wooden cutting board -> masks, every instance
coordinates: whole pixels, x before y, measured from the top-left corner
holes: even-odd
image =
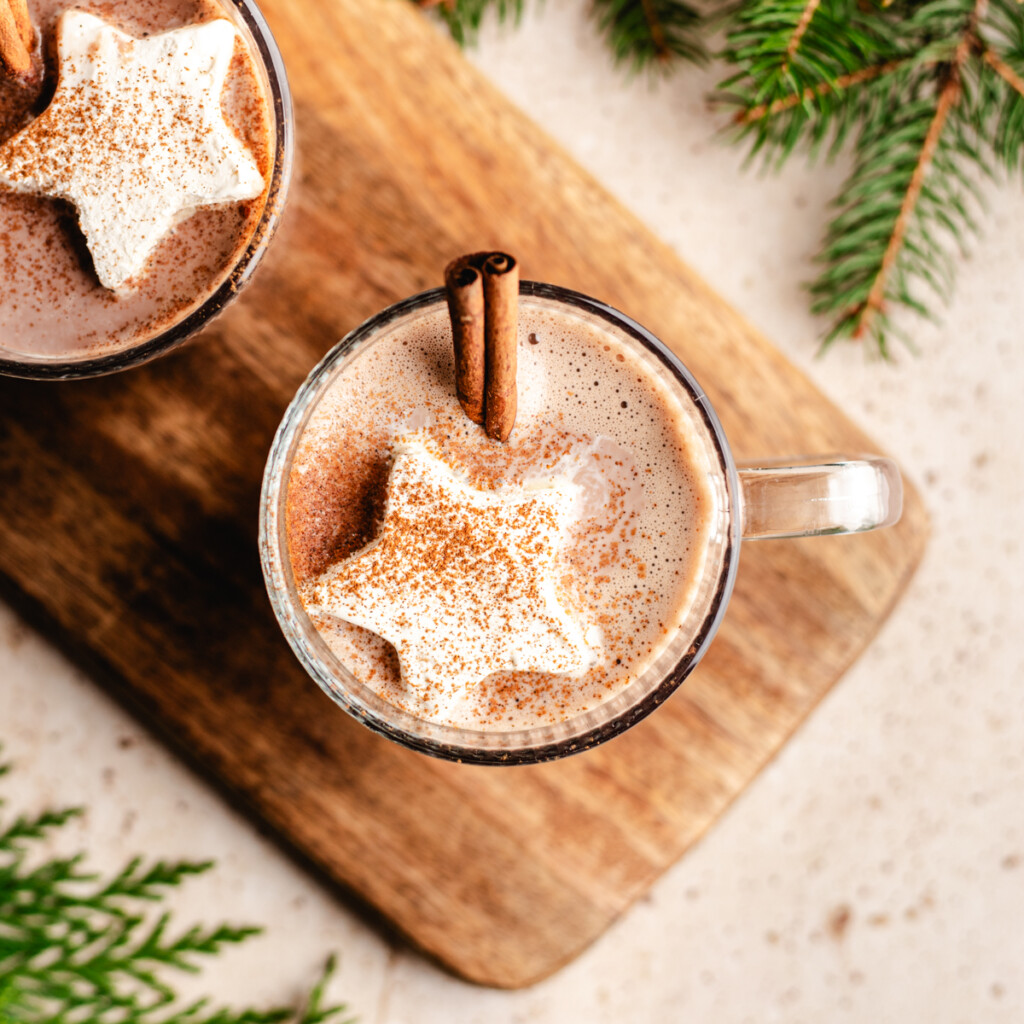
[[[185,755],[286,838],[303,856],[453,971],[485,984],[513,987],[541,979],[586,947],[702,834],[770,758],[866,645],[892,607],[921,556],[928,529],[919,496],[910,488],[901,525],[876,535],[747,545],[727,621],[700,669],[663,708],[632,731],[589,753],[550,765],[510,769],[458,766],[409,752],[372,735],[335,708],[301,671],[278,631],[263,589],[255,539],[263,461],[283,410],[308,369],[349,329],[393,300],[438,284],[442,265],[458,252],[495,247],[518,253],[526,276],[570,286],[610,302],[649,326],[683,357],[710,394],[739,458],[809,451],[876,450],[876,446],[670,252],[506,101],[405,0],[264,0],[263,8],[283,48],[296,99],[300,157],[287,223],[251,290],[197,342],[154,365],[109,379],[67,385],[0,381],[0,566],[9,596]]]

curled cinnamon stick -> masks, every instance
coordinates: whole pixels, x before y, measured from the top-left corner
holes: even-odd
[[[35,32],[28,7],[27,0],[7,0],[19,32],[20,37],[30,56],[35,47]]]
[[[469,419],[484,426],[489,437],[505,442],[509,437],[515,422],[517,407],[516,371],[517,367],[519,274],[516,260],[508,254],[497,252],[479,252],[460,257],[450,263],[445,272],[445,282],[454,340],[457,395]]]
[[[489,437],[503,442],[508,440],[515,422],[517,410],[517,363],[519,274],[517,261],[507,254],[494,252],[486,261],[484,267],[486,374],[485,390],[486,430]]]
[[[463,410],[472,421],[482,425],[485,421],[485,303],[482,267],[489,253],[480,253],[458,258],[449,264],[445,272],[445,282],[454,343],[457,395]]]
[[[34,32],[25,0],[0,0],[0,65],[8,74],[18,77],[28,76],[32,67],[31,52],[34,45]]]

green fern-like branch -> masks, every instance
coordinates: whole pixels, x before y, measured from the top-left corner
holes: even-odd
[[[953,287],[953,254],[977,228],[975,213],[982,203],[975,178],[991,170],[972,115],[979,70],[977,31],[978,2],[932,0],[906,19],[906,24],[930,58],[877,94],[875,107],[861,111],[861,132],[855,144],[855,167],[836,202],[839,211],[829,227],[820,260],[824,268],[811,287],[813,311],[834,318],[824,343],[841,338],[872,338],[883,356],[890,354],[894,308],[903,307],[923,316],[931,315],[926,293],[945,303]]]
[[[639,72],[653,66],[668,69],[676,58],[703,65],[710,57],[702,36],[704,18],[694,6],[681,0],[593,0],[593,13],[598,29],[605,37],[617,62]]]
[[[718,100],[734,108],[735,138],[750,143],[752,155],[764,152],[780,163],[801,143],[809,142],[813,151],[830,138],[834,150],[843,144],[877,91],[890,78],[923,59],[920,54],[905,51],[893,38],[890,12],[852,0],[751,0],[736,9],[723,58],[736,69],[719,87]]]
[[[1012,174],[1017,175],[1024,167],[1024,16],[1018,0],[993,0],[978,29],[984,51],[983,58],[987,67],[993,73],[987,77],[991,85],[991,104],[996,110],[992,132],[992,148],[997,159]],[[980,125],[982,131],[992,126]]]
[[[355,1019],[347,1017],[343,1020],[338,1020],[339,1015],[346,1012],[346,1007],[337,1005],[333,1006],[324,1004],[326,988],[336,969],[336,958],[331,956],[320,979],[311,991],[297,1024],[325,1024],[331,1020],[336,1024],[356,1024]]]
[[[737,13],[725,57],[739,69],[722,84],[720,98],[736,107],[733,133],[764,158],[780,164],[801,145],[814,157],[826,142],[829,154],[846,145],[854,151],[854,168],[842,190],[819,257],[822,271],[810,287],[813,311],[833,319],[824,344],[843,338],[871,339],[883,355],[890,354],[897,307],[929,318],[935,301],[947,301],[953,286],[955,254],[977,230],[977,214],[982,204],[977,182],[992,173],[992,150],[1009,169],[1018,167],[1024,145],[1024,84],[1011,63],[1024,53],[1024,19],[1016,0],[902,0],[885,7],[844,0],[748,0]]]
[[[81,808],[71,808],[60,811],[46,811],[35,817],[20,816],[0,831],[0,853],[15,853],[24,851],[29,843],[45,838],[48,833],[64,825],[73,818],[80,816],[83,812]]]
[[[591,0],[591,13],[599,30],[606,39],[618,63],[637,71],[652,67],[666,70],[677,60],[706,64],[709,55],[703,36],[707,21],[695,6],[685,0]],[[462,46],[475,41],[485,17],[491,15],[499,22],[518,23],[524,12],[526,0],[413,0],[421,9],[434,9],[446,24],[454,39]]]
[[[957,106],[956,86],[951,83],[936,96],[905,101],[886,118],[878,118],[859,142],[856,166],[836,203],[840,211],[831,223],[822,253],[823,271],[811,287],[813,311],[835,318],[825,344],[844,337],[873,336],[882,354],[889,354],[892,325],[890,310],[898,304],[927,317],[930,311],[921,289],[928,289],[939,301],[947,301],[953,285],[952,250],[978,228],[973,209],[981,202],[971,169],[981,158],[973,138],[973,129]]]
[[[890,353],[899,307],[930,318],[935,302],[947,300],[954,284],[955,258],[975,231],[982,204],[979,184],[999,165],[1016,177],[1024,168],[1024,5],[1018,0],[735,0],[725,13],[726,37],[720,57],[730,68],[715,97],[733,111],[728,136],[747,147],[750,157],[778,167],[800,149],[812,158],[850,151],[854,167],[834,205],[835,211],[818,258],[820,273],[810,287],[813,311],[832,318],[825,345],[839,338],[869,339],[884,356]],[[589,0],[590,8],[617,61],[634,69],[706,59],[705,39],[713,22],[684,0]],[[522,14],[522,0],[435,0],[460,41],[470,37],[487,9],[503,20]]]
[[[491,11],[499,22],[511,21],[517,23],[521,19],[524,9],[524,0],[413,0],[422,9],[435,9],[446,24],[453,38],[461,45],[467,45],[475,40],[485,16]]]
[[[40,842],[82,812],[75,809],[18,817],[0,827],[0,1021],[4,1024],[319,1024],[352,1024],[340,1019],[346,1007],[324,1005],[325,986],[334,970],[333,958],[311,992],[304,1010],[275,1009],[211,1010],[206,999],[182,1006],[172,983],[174,972],[197,972],[202,961],[261,932],[259,928],[222,925],[211,928],[197,926],[175,933],[169,912],[151,919],[139,908],[160,901],[182,882],[211,868],[211,862],[157,862],[147,866],[137,859],[108,879],[81,870],[82,856],[41,858],[37,853]]]

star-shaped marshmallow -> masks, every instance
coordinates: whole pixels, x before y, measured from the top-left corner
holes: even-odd
[[[362,550],[328,569],[315,583],[314,600],[322,611],[373,631],[391,643],[397,651],[404,685],[422,691],[429,689],[440,699],[458,694],[497,670],[523,670],[578,675],[598,661],[586,628],[572,617],[558,591],[559,550],[573,517],[579,487],[562,477],[535,489],[509,486],[489,491],[475,489],[432,453],[422,439],[412,436],[399,441],[387,487],[384,521],[380,535]]]
[[[220,99],[238,33],[225,18],[190,26],[146,38],[135,38],[82,11],[71,10],[62,15],[58,28],[59,79],[53,100],[44,113],[0,148],[0,187],[67,200],[74,205],[100,281],[107,289],[122,290],[141,274],[153,250],[174,225],[202,206],[255,198],[264,191],[264,179],[254,159],[224,119]]]

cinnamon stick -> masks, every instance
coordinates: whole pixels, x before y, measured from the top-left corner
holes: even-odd
[[[445,270],[445,282],[454,340],[457,395],[469,419],[484,426],[489,437],[505,442],[510,435],[516,418],[517,404],[516,374],[517,368],[519,275],[517,262],[512,256],[499,252],[479,252],[460,257],[450,263]]]
[[[472,421],[482,425],[485,421],[485,303],[482,267],[490,253],[478,253],[461,257],[451,262],[445,270],[445,282],[454,343],[457,395],[463,410]]]
[[[488,436],[503,442],[508,440],[515,422],[517,410],[517,383],[518,311],[519,277],[518,264],[512,256],[504,253],[492,253],[484,264],[483,277],[485,304],[485,340],[486,362],[485,399],[485,425]]]
[[[0,0],[0,66],[10,75],[20,77],[28,76],[32,66],[31,48],[34,44],[34,32],[24,0]]]
[[[32,53],[35,47],[35,31],[28,8],[27,0],[7,0],[19,32],[22,41],[31,58]]]

